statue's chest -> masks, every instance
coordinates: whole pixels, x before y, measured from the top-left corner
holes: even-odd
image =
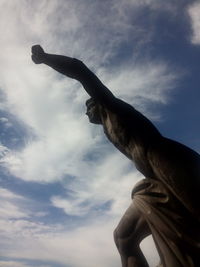
[[[114,115],[112,115],[108,114],[104,120],[103,127],[104,125],[104,131],[107,136],[109,139],[111,141],[116,144],[118,144],[122,143],[122,137],[124,134],[124,130],[120,123],[118,118]]]
[[[140,130],[140,125],[138,125],[136,120],[136,125],[132,125],[133,121],[125,117],[121,117],[120,115],[109,112],[102,113],[103,117],[102,116],[102,121],[105,133],[108,138],[115,146],[119,150],[130,159],[134,161],[136,168],[147,177],[152,177],[152,171],[151,167],[148,162],[147,156],[148,144],[148,138],[145,137],[148,133],[145,135],[143,131]]]
[[[123,120],[119,117],[114,114],[106,114],[108,115],[104,118],[103,123],[104,131],[109,140],[123,153],[128,157],[130,158],[131,157],[129,149],[129,140],[128,133],[127,133],[125,125],[123,125]]]

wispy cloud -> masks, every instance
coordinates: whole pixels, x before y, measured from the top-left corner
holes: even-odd
[[[24,203],[28,200],[5,189],[1,189],[1,219],[0,224],[1,234],[4,238],[1,248],[5,256],[10,257],[58,261],[65,265],[90,267],[107,266],[119,266],[119,259],[112,237],[112,232],[120,217],[130,202],[130,192],[136,181],[141,179],[141,175],[136,172],[131,162],[113,148],[103,136],[102,128],[90,125],[84,114],[85,110],[84,103],[87,97],[80,84],[63,77],[43,65],[37,66],[32,63],[30,57],[30,46],[40,42],[48,52],[63,54],[78,57],[94,70],[105,83],[116,95],[133,104],[152,118],[158,117],[145,104],[157,103],[165,104],[169,101],[171,90],[175,89],[180,73],[167,63],[147,57],[138,64],[137,51],[150,41],[153,33],[153,19],[146,28],[138,18],[139,10],[145,6],[155,9],[165,8],[169,12],[174,13],[173,5],[164,2],[161,7],[158,1],[86,1],[76,0],[46,1],[24,1],[20,4],[16,1],[0,1],[0,30],[5,33],[1,37],[0,71],[1,79],[1,89],[5,97],[0,105],[1,109],[10,112],[32,132],[19,149],[8,149],[4,144],[0,145],[1,164],[6,167],[10,174],[26,182],[49,183],[60,181],[66,189],[66,195],[59,195],[53,192],[48,203],[52,208],[62,210],[74,224],[73,229],[68,229],[63,225],[52,225],[33,219],[33,212],[41,212],[38,207],[28,210]],[[88,218],[87,223],[77,226],[76,221],[77,217]],[[117,59],[123,53],[128,57],[128,61]],[[2,117],[1,122],[6,127],[7,119]],[[126,54],[125,49],[128,45],[130,51]],[[151,246],[147,243],[148,251],[152,251]],[[8,266],[12,261],[0,264]],[[91,215],[98,216],[96,220]],[[154,264],[157,259],[155,255]]]
[[[10,151],[2,161],[13,175],[28,181],[50,182],[62,179],[65,175],[78,176],[85,169],[89,169],[88,163],[84,161],[85,156],[102,143],[101,134],[86,124],[87,120],[83,115],[86,96],[79,84],[56,75],[53,71],[44,66],[34,66],[30,59],[30,46],[34,41],[35,35],[42,39],[47,48],[53,52],[60,51],[75,55],[81,55],[89,65],[97,71],[108,86],[119,96],[141,108],[147,114],[152,116],[151,111],[146,110],[143,101],[154,101],[165,103],[169,94],[169,90],[175,87],[178,74],[173,72],[165,63],[148,60],[143,64],[135,65],[133,56],[133,63],[126,65],[122,64],[117,69],[115,66],[103,67],[102,63],[111,58],[123,42],[133,41],[131,35],[135,38],[143,33],[131,21],[131,13],[126,17],[124,12],[137,2],[120,4],[119,1],[109,10],[104,2],[89,4],[86,10],[84,3],[68,1],[56,4],[52,1],[41,1],[40,4],[26,4],[20,7],[13,5],[4,4],[4,16],[0,19],[5,20],[6,9],[13,14],[11,22],[15,39],[15,48],[12,44],[4,46],[6,50],[10,47],[7,58],[3,53],[4,63],[2,73],[3,88],[7,95],[7,108],[31,128],[37,139],[26,142],[26,147],[19,151]],[[26,33],[23,38],[17,33],[23,29]],[[100,16],[103,11],[107,12],[105,16]],[[16,23],[20,14],[20,19],[17,25]],[[53,33],[60,38],[58,40]],[[16,44],[21,43],[20,48]],[[98,7],[99,13],[95,12]],[[66,17],[65,13],[70,14]]]
[[[16,219],[20,218],[29,217],[25,211],[17,206],[16,201],[23,199],[21,196],[17,195],[6,189],[0,188],[0,219]]]
[[[58,179],[62,179],[66,174],[76,176],[80,173],[80,169],[88,169],[88,163],[84,161],[86,155],[99,146],[102,141],[102,132],[94,130],[94,128],[89,126],[86,116],[84,116],[84,110],[82,102],[85,100],[85,96],[80,90],[80,98],[76,95],[81,88],[76,89],[77,85],[67,80],[58,81],[53,78],[50,69],[48,78],[44,73],[45,71],[42,66],[40,72],[32,71],[30,79],[33,79],[32,85],[21,84],[20,91],[21,99],[17,98],[19,93],[11,92],[10,97],[10,101],[16,103],[13,108],[15,113],[32,129],[37,138],[28,142],[23,150],[7,153],[2,161],[8,167],[12,174],[25,180],[40,181],[50,182]],[[148,115],[152,116],[151,111],[146,109],[143,104],[143,101],[166,103],[172,89],[176,86],[176,82],[179,75],[169,72],[167,65],[161,63],[157,64],[148,62],[145,66],[126,66],[125,68],[104,70],[102,76],[106,83],[116,95],[137,106]],[[33,72],[37,77],[37,81],[34,85]],[[23,109],[19,108],[23,105]],[[26,77],[30,76],[27,73]],[[79,166],[79,171],[76,167]]]
[[[18,261],[1,261],[0,259],[0,266],[3,267],[14,267],[12,266],[19,267],[29,267],[31,266]]]
[[[101,266],[109,263],[109,266],[117,266],[116,250],[112,241],[112,224],[108,221],[101,221],[97,223],[90,222],[90,226],[86,226],[69,231],[62,231],[54,225],[49,231],[40,225],[32,224],[27,222],[19,221],[17,226],[13,224],[14,228],[21,229],[21,233],[16,234],[12,230],[12,237],[5,243],[1,246],[1,250],[4,254],[5,257],[48,261],[52,261],[60,263],[66,266],[66,264],[70,266]],[[99,252],[101,250],[104,256],[102,257]],[[77,258],[77,251],[79,255]],[[6,243],[6,250],[5,248]]]
[[[101,213],[101,210],[104,205],[108,204],[107,211],[108,214],[114,216],[122,214],[130,202],[130,190],[135,182],[141,179],[141,175],[138,175],[134,170],[130,163],[119,154],[109,155],[103,160],[97,161],[98,166],[90,168],[90,173],[86,176],[82,174],[84,176],[79,176],[79,179],[74,179],[70,185],[66,185],[68,189],[71,189],[72,197],[68,199],[62,197],[56,196],[52,197],[52,202],[54,206],[60,208],[64,210],[66,214],[79,216],[88,215],[92,212]],[[115,166],[115,168],[111,168],[111,166]]]
[[[5,146],[0,143],[0,158],[5,156],[9,151],[9,149]]]
[[[64,265],[69,264],[69,266],[101,266],[110,263],[110,266],[117,266],[116,252],[112,240],[112,230],[113,219],[108,217],[104,219],[104,216],[100,217],[96,220],[92,219],[89,224],[80,227],[72,227],[69,229],[63,225],[50,225],[32,220],[30,215],[32,211],[24,208],[22,213],[22,203],[15,201],[19,199],[25,201],[25,198],[10,191],[5,189],[1,189],[1,204],[0,231],[1,239],[0,243],[1,247],[1,254],[6,258],[18,259],[15,266],[29,266],[24,263],[20,263],[20,259],[26,260],[31,259],[31,260],[52,261],[57,262]],[[12,261],[0,261],[0,266],[11,266]],[[8,203],[12,204],[15,209],[5,205],[5,199]],[[100,255],[99,250],[101,249],[104,256]],[[3,208],[9,213],[2,212]],[[77,252],[79,253],[79,257],[77,257]],[[113,250],[109,249],[113,246]]]
[[[1,253],[6,257],[27,260],[48,261],[52,261],[56,263],[63,264],[63,266],[84,266],[91,267],[95,266],[99,267],[103,265],[113,266],[120,266],[120,260],[114,244],[112,235],[113,227],[113,223],[116,223],[116,219],[111,219],[103,217],[92,221],[87,225],[68,230],[63,227],[53,225],[50,227],[35,223],[31,223],[27,221],[20,221],[13,223],[1,225],[7,232],[7,237],[1,245]],[[155,249],[152,249],[152,240],[148,239],[143,245],[145,252],[153,267],[157,263],[158,259],[157,255],[155,253]],[[151,256],[153,252],[155,256]],[[149,248],[150,245],[151,251]]]
[[[199,45],[200,43],[200,19],[199,15],[200,11],[200,3],[196,1],[188,7],[188,13],[190,17],[191,21],[192,35],[191,42],[196,45]]]

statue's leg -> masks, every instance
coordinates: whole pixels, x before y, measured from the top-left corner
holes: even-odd
[[[132,203],[123,216],[117,227],[114,232],[114,239],[117,247],[120,254],[122,263],[122,267],[147,267],[149,266],[139,246],[141,241],[146,237],[151,234],[150,230],[140,211],[134,206],[134,201]]]

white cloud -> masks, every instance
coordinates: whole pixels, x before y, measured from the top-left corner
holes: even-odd
[[[2,249],[5,256],[32,259],[51,260],[78,267],[103,266],[120,266],[120,261],[112,237],[112,232],[121,215],[130,202],[130,192],[135,182],[142,177],[130,167],[131,163],[123,156],[113,150],[105,141],[102,130],[90,125],[84,115],[84,103],[86,96],[79,84],[68,79],[64,79],[46,66],[37,66],[32,63],[30,57],[30,46],[40,42],[48,52],[59,53],[79,57],[98,73],[115,94],[134,104],[142,105],[141,109],[147,114],[151,114],[140,101],[140,97],[149,102],[166,103],[171,89],[175,87],[178,74],[164,62],[156,62],[149,59],[142,64],[136,64],[133,56],[132,63],[123,63],[118,67],[106,65],[118,52],[121,45],[128,42],[137,44],[137,49],[141,42],[149,42],[152,33],[138,24],[134,18],[141,1],[110,1],[108,7],[108,1],[93,1],[86,6],[85,1],[76,1],[70,0],[64,1],[24,1],[20,4],[16,1],[1,1],[0,30],[5,33],[1,36],[0,72],[1,86],[7,100],[0,106],[13,114],[32,130],[33,134],[21,150],[12,151],[1,145],[0,150],[2,164],[7,167],[11,174],[23,180],[45,183],[62,180],[63,184],[68,175],[74,178],[67,181],[65,186],[72,191],[71,199],[65,198],[58,195],[53,196],[51,200],[54,207],[61,208],[67,215],[85,216],[109,201],[111,205],[97,222],[88,218],[88,225],[69,230],[59,225],[48,225],[30,220],[33,213],[23,208],[18,202],[20,197],[4,189],[0,191],[2,197],[0,229],[4,238]],[[152,1],[145,0],[141,4],[152,4]],[[149,253],[153,251],[148,244]],[[43,214],[36,212],[38,216]]]
[[[0,267],[14,267],[12,266],[17,267],[30,267],[30,265],[25,264],[21,262],[15,261],[4,261],[0,260]]]
[[[115,207],[112,207],[113,210],[105,215],[99,213],[97,217],[88,216],[87,224],[80,226],[72,226],[68,229],[66,225],[50,225],[37,221],[31,219],[33,212],[31,209],[23,209],[23,214],[19,213],[22,211],[21,203],[16,200],[22,200],[25,204],[26,199],[6,189],[0,189],[2,206],[8,211],[7,207],[3,205],[5,200],[15,206],[15,211],[11,209],[11,214],[5,215],[1,210],[0,229],[0,242],[1,252],[6,258],[19,259],[30,260],[36,260],[57,262],[64,265],[69,264],[76,267],[87,266],[100,266],[104,265],[113,266],[120,266],[120,261],[113,240],[112,233],[118,222],[122,212],[130,200],[127,201],[127,193],[130,189],[130,177],[125,184],[126,177],[121,177],[123,182],[119,182],[120,174],[117,174],[118,168],[110,170],[103,169],[108,176],[108,183],[104,180],[99,181],[99,185],[92,184],[91,189],[95,192],[87,192],[88,196],[93,197],[97,194],[97,199],[94,198],[94,203],[99,198],[108,197],[107,193],[111,192],[109,188],[112,186],[112,196],[115,200]],[[143,243],[144,251],[150,262],[150,266],[154,266],[158,260],[152,240],[148,240]],[[111,182],[109,175],[115,175],[116,181],[116,185]],[[117,156],[114,163],[117,164],[119,159]],[[103,165],[100,169],[107,166]],[[80,197],[83,197],[83,191]],[[126,199],[126,203],[122,202]],[[77,252],[79,256],[77,258]],[[152,258],[152,252],[154,256]],[[105,192],[103,193],[103,188]]]
[[[83,267],[117,266],[120,266],[120,259],[113,241],[112,233],[113,231],[113,223],[116,223],[116,219],[103,218],[99,218],[95,221],[90,221],[90,224],[74,229],[65,230],[53,224],[52,227],[46,227],[39,224],[28,224],[28,222],[22,221],[17,222],[19,231],[15,231],[16,227],[15,223],[12,223],[12,229],[8,235],[7,233],[8,239],[6,245],[6,249],[4,249],[5,244],[0,247],[5,257],[10,257],[18,259],[29,259],[33,260],[35,259],[43,261],[53,261],[65,265],[69,264],[70,266]],[[154,266],[158,261],[157,255],[153,256],[153,257],[147,254],[149,253],[155,253],[152,245],[152,241],[147,240],[148,246],[151,246],[151,252],[146,253],[150,260],[150,266]],[[9,227],[5,225],[3,226],[6,230]]]
[[[192,37],[191,42],[196,45],[199,45],[200,43],[200,16],[199,18],[200,10],[200,3],[198,2],[194,2],[193,4],[188,7],[188,13],[190,17],[191,21],[191,25],[193,33],[192,32]]]
[[[8,119],[3,117],[2,118],[1,116],[0,121],[4,123],[8,122]]]
[[[68,264],[74,266],[102,266],[102,264],[110,263],[109,266],[113,266],[117,265],[117,260],[115,257],[117,253],[112,240],[112,234],[110,221],[106,227],[104,227],[105,222],[101,221],[104,224],[91,223],[90,226],[82,227],[75,230],[60,232],[60,229],[54,225],[48,232],[39,225],[33,225],[29,224],[29,228],[25,232],[26,222],[19,222],[18,228],[21,228],[21,235],[19,230],[17,233],[12,231],[9,236],[10,240],[6,241],[6,251],[4,251],[4,245],[0,247],[5,257],[9,257],[16,258],[48,261],[52,261],[60,263],[64,265]],[[14,230],[16,226],[13,224]]]
[[[27,124],[33,129],[37,138],[28,142],[25,148],[20,151],[15,151],[6,154],[2,161],[9,169],[12,174],[25,180],[30,181],[42,181],[49,182],[62,179],[67,174],[73,176],[78,176],[89,168],[88,163],[83,160],[86,154],[97,148],[102,142],[101,135],[103,134],[100,128],[96,134],[90,130],[95,128],[89,126],[88,122],[83,110],[85,95],[81,92],[82,88],[77,89],[77,85],[67,79],[57,81],[49,69],[49,78],[45,69],[36,66],[41,70],[37,73],[34,69],[35,76],[39,77],[35,81],[32,73],[27,73],[26,77],[30,76],[30,80],[34,81],[27,86],[20,81],[18,93],[10,92],[11,103],[14,103],[14,107],[10,103],[10,108]],[[146,109],[143,100],[148,101],[166,103],[170,94],[170,90],[176,85],[177,75],[168,71],[167,65],[148,62],[145,66],[128,66],[113,70],[101,71],[103,79],[108,87],[118,96],[139,107],[141,111],[154,118],[158,116]],[[21,99],[17,98],[20,91]],[[80,100],[77,96],[80,90]],[[19,108],[23,105],[23,109]],[[83,103],[80,103],[81,99]]]
[[[1,201],[0,212],[1,213],[0,217],[2,218],[6,217],[4,218],[14,218],[27,217],[26,213],[22,212],[24,211],[19,210],[17,206],[16,205],[11,203],[7,201]]]
[[[9,151],[9,149],[5,146],[0,143],[0,158],[5,156]]]
[[[0,219],[16,219],[29,217],[28,213],[25,212],[24,209],[20,208],[17,203],[18,201],[23,200],[23,197],[12,192],[6,189],[2,188],[0,188]]]
[[[23,199],[23,197],[12,192],[4,188],[0,188],[0,199],[4,198],[5,199]]]
[[[70,185],[66,185],[67,189],[72,191],[72,197],[69,199],[58,196],[52,197],[52,204],[56,207],[60,208],[64,210],[66,214],[70,215],[81,216],[89,214],[95,210],[99,213],[102,206],[110,201],[110,208],[108,209],[108,213],[113,216],[114,215],[121,215],[128,206],[130,202],[130,193],[134,184],[140,179],[141,179],[141,175],[139,175],[135,172],[133,166],[131,169],[131,163],[121,155],[119,153],[111,155],[96,163],[98,167],[96,166],[90,167],[90,172],[87,176],[82,172],[83,177],[79,177],[79,179],[75,179]]]
[[[132,64],[125,66],[121,66],[121,68],[113,70],[109,73],[105,73],[106,84],[111,88],[113,92],[116,92],[116,95],[121,97],[127,101],[131,104],[139,106],[142,104],[138,97],[150,102],[155,102],[165,104],[169,101],[171,91],[177,84],[178,79],[180,78],[181,74],[174,70],[174,72],[169,72],[170,66],[169,66],[163,62],[156,62],[147,60],[144,64],[135,66]],[[151,112],[146,110],[147,114]]]

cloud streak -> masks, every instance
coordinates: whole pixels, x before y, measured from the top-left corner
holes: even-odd
[[[43,65],[37,66],[32,63],[30,57],[30,46],[40,42],[48,52],[63,54],[80,58],[90,67],[115,94],[132,104],[151,118],[160,119],[159,114],[154,114],[150,105],[168,103],[172,90],[174,91],[181,74],[168,63],[147,56],[139,63],[137,58],[145,44],[149,43],[154,33],[153,18],[146,27],[138,19],[141,9],[147,6],[158,12],[164,5],[166,12],[174,13],[171,3],[160,6],[159,1],[101,1],[63,1],[38,1],[23,1],[20,5],[15,1],[1,1],[0,7],[1,13],[0,20],[1,30],[9,28],[1,38],[0,70],[1,80],[1,89],[5,98],[0,106],[2,110],[12,114],[27,127],[29,135],[18,149],[7,148],[4,143],[0,145],[1,164],[6,168],[10,175],[25,183],[34,182],[40,184],[47,184],[59,181],[65,189],[66,193],[61,195],[51,192],[48,205],[52,208],[60,211],[75,224],[71,230],[60,223],[52,225],[34,218],[34,210],[42,210],[37,206],[29,211],[25,203],[31,200],[1,188],[1,213],[0,230],[4,239],[1,244],[2,251],[6,257],[60,262],[61,264],[75,267],[84,266],[119,266],[119,259],[112,237],[112,232],[120,217],[130,202],[130,191],[134,185],[142,176],[136,172],[131,162],[113,148],[104,138],[102,128],[90,125],[86,117],[84,103],[87,97],[80,84],[65,78]],[[153,250],[148,240],[146,244],[149,256]],[[152,267],[159,259],[153,251]],[[7,121],[1,117],[1,123],[5,125]],[[76,220],[81,219],[85,222],[80,225]],[[8,267],[12,262],[1,263]],[[127,45],[130,52],[125,52]]]
[[[200,43],[200,18],[199,20],[200,4],[197,2],[195,2],[189,6],[188,9],[188,13],[190,17],[191,21],[192,35],[191,40],[192,44],[197,45],[199,45]]]

